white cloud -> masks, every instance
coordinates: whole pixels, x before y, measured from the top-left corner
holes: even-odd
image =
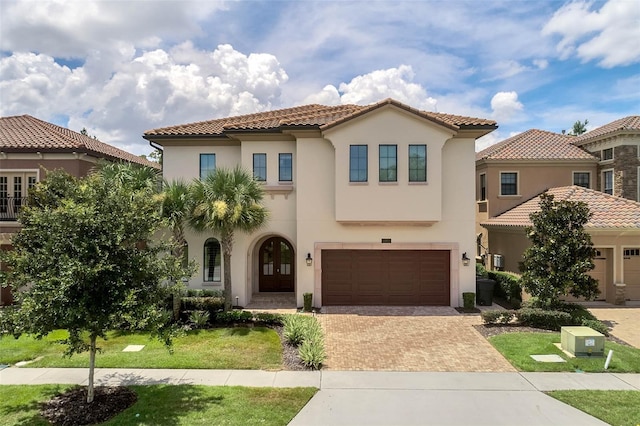
[[[599,65],[605,68],[632,64],[640,61],[640,25],[640,8],[635,0],[610,0],[598,10],[590,10],[593,5],[593,1],[576,1],[566,4],[558,10],[542,29],[542,34],[547,36],[558,34],[561,38],[557,45],[557,50],[563,60],[575,55],[585,61],[598,60]]]
[[[74,131],[84,127],[107,142],[123,147],[127,146],[136,153],[147,152],[146,143],[140,136],[147,129],[164,125],[267,110],[279,106],[281,85],[289,79],[275,57],[268,54],[244,54],[235,50],[229,45],[222,45],[213,51],[202,51],[186,46],[174,51],[154,50],[129,58],[123,54],[107,79],[97,78],[92,73],[103,75],[103,70],[95,66],[101,59],[91,57],[85,65],[72,70],[57,64],[51,56],[19,53],[0,59],[0,73],[3,77],[0,86],[3,98],[0,108],[0,115],[22,114],[26,111],[47,121],[61,114],[69,115],[69,125]]]
[[[543,59],[534,59],[532,62],[534,66],[541,70],[543,70],[547,68],[549,64],[547,60]]]
[[[518,101],[518,94],[514,91],[509,92],[499,92],[495,94],[491,100],[492,116],[496,121],[510,121],[520,113],[523,109],[523,104]]]

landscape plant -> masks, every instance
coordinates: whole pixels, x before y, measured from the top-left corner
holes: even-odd
[[[523,288],[536,298],[541,307],[551,308],[559,302],[560,297],[569,295],[591,299],[599,293],[597,281],[587,274],[595,267],[593,260],[595,253],[590,235],[583,229],[590,217],[589,207],[584,203],[565,200],[555,202],[553,195],[545,193],[540,196],[540,211],[532,213],[530,217],[533,226],[527,228],[527,235],[532,245],[524,252],[522,282]]]
[[[189,215],[189,223],[196,230],[202,232],[213,232],[220,236],[220,242],[223,254],[224,289],[225,311],[232,309],[232,290],[231,259],[234,242],[234,236],[237,231],[242,231],[248,233],[254,232],[265,224],[268,216],[268,211],[262,204],[264,193],[262,185],[253,178],[252,174],[238,166],[231,170],[223,168],[218,168],[201,180],[194,180],[190,188],[190,196],[192,200]]]
[[[66,342],[68,355],[89,350],[89,373],[87,402],[92,402],[94,394],[94,373],[97,339],[105,337],[108,330],[125,326],[131,329],[149,329],[169,346],[172,329],[163,304],[172,287],[166,285],[166,280],[186,273],[173,256],[164,255],[172,249],[168,244],[153,241],[152,237],[161,225],[160,211],[152,196],[153,186],[136,186],[129,181],[106,180],[104,173],[96,173],[79,180],[59,170],[47,174],[47,179],[31,189],[27,205],[22,209],[20,219],[23,228],[12,237],[13,250],[2,255],[10,271],[2,276],[3,284],[10,283],[17,303],[16,308],[7,311],[0,319],[4,323],[0,328],[16,336],[27,333],[41,338],[58,329],[68,330],[69,336]]]
[[[319,369],[326,358],[324,342],[324,334],[321,326],[318,320],[314,316],[294,314],[296,315],[286,315],[283,320],[283,336],[288,343],[294,346],[298,347],[298,354],[301,360],[302,364],[311,369]]]

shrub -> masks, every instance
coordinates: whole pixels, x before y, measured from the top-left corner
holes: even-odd
[[[481,312],[481,318],[485,324],[506,324],[510,323],[516,314],[516,311],[507,310],[509,311],[501,310],[490,310]]]
[[[302,362],[306,367],[314,369],[319,369],[322,363],[326,358],[324,346],[324,341],[323,332],[319,322],[315,317],[304,315],[287,315],[284,319],[284,330],[283,334],[287,342],[298,347],[298,354]]]
[[[548,310],[537,308],[522,308],[515,313],[515,314],[518,321],[523,325],[539,328],[559,331],[562,326],[571,325],[571,315],[566,312],[555,310]]]
[[[494,294],[499,297],[503,298],[515,307],[520,307],[522,300],[522,291],[519,276],[510,272],[494,271],[490,271],[487,273],[489,278],[495,281],[497,285],[494,288]]]
[[[211,297],[186,296],[182,298],[181,303],[181,311],[190,311],[201,310],[209,312],[211,318],[215,317],[218,311],[222,310],[224,307],[224,298],[215,296]]]
[[[312,293],[305,293],[303,294],[303,298],[304,306],[303,304],[304,311],[309,312],[311,312],[312,308],[312,297],[313,297]]]
[[[265,325],[283,325],[283,315],[279,314],[271,313],[254,313],[254,321],[259,322]]]
[[[309,334],[310,323],[314,318],[304,315],[286,315],[283,322],[284,326],[283,335],[286,341],[290,344],[297,347],[303,342],[305,335]]]
[[[193,324],[195,328],[204,328],[207,324],[209,320],[210,316],[208,311],[197,310],[191,312],[189,316],[189,321]]]
[[[307,367],[315,370],[319,369],[326,358],[324,343],[321,330],[318,335],[313,331],[302,343],[299,348],[299,356],[303,365]]]
[[[486,278],[488,277],[488,273],[486,269],[483,264],[477,263],[476,264],[476,276],[480,276],[484,278]]]
[[[471,309],[475,308],[475,293],[471,292],[465,292],[462,294],[463,298],[463,305],[465,309]]]
[[[247,323],[253,321],[253,315],[250,311],[234,310],[224,312],[220,312],[216,314],[215,321],[218,323],[226,324],[241,323]]]
[[[606,336],[609,336],[609,331],[607,326],[602,322],[598,320],[584,319],[583,318],[581,326],[582,325],[588,327],[589,327],[594,330],[599,332]]]

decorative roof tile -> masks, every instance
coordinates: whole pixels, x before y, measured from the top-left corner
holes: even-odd
[[[160,169],[159,163],[152,162],[87,136],[60,126],[40,120],[29,115],[0,117],[0,151],[9,152],[29,152],[86,153],[92,156],[125,161]]]
[[[576,137],[535,129],[531,129],[495,144],[481,151],[476,154],[476,161],[481,160],[545,160],[549,161],[558,160],[590,160],[597,161],[596,157],[571,143]]]
[[[585,227],[589,229],[632,229],[640,231],[640,203],[623,198],[606,194],[602,192],[577,186],[554,187],[544,192],[554,195],[554,201],[561,201],[566,200],[586,203],[593,215]],[[481,226],[497,226],[520,227],[532,226],[529,215],[540,210],[539,203],[539,195],[499,215],[484,222]]]
[[[367,106],[349,104],[333,106],[327,106],[315,104],[218,119],[148,130],[144,135],[145,138],[180,136],[223,136],[225,132],[253,130],[276,130],[288,127],[307,127],[325,130],[385,105],[391,104],[444,126],[455,130],[463,128],[484,128],[490,131],[496,127],[495,121],[477,118],[430,112],[420,111],[392,99],[386,100]]]
[[[640,134],[640,116],[636,115],[637,116],[629,116],[619,119],[581,135],[575,138],[574,144],[579,146],[597,139],[603,138],[617,134],[623,134],[627,133],[636,134]]]

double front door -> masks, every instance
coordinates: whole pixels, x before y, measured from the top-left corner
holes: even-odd
[[[290,292],[294,291],[294,252],[292,247],[285,239],[278,237],[273,237],[266,240],[261,246],[259,252],[259,292]]]

